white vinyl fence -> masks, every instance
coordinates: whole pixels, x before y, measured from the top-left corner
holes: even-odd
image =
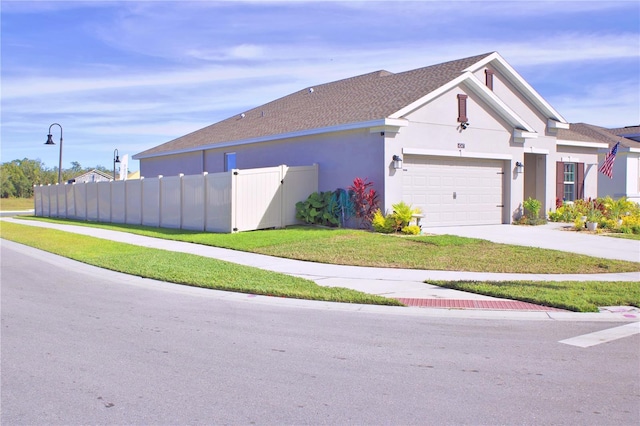
[[[70,218],[91,221],[131,224],[224,233],[283,227],[297,223],[295,204],[306,199],[310,194],[318,190],[318,165],[293,167],[282,166],[267,168],[241,170],[237,169],[222,173],[150,178],[120,181],[77,183],[34,187],[35,216]]]

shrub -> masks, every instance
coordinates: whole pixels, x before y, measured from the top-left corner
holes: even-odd
[[[574,222],[576,229],[582,217],[586,217],[588,221],[599,222],[599,229],[607,229],[614,232],[633,233],[640,234],[640,205],[623,197],[615,201],[611,197],[607,197],[594,199],[578,200],[572,203],[566,203],[560,206],[554,212],[550,211],[548,215],[549,220],[556,222]],[[617,223],[622,219],[622,224]]]
[[[352,186],[349,187],[349,191],[353,205],[353,212],[354,216],[360,219],[362,228],[368,228],[371,224],[374,214],[378,208],[378,194],[372,187],[374,182],[367,182],[367,179],[355,178]]]
[[[338,188],[332,193],[331,202],[332,206],[335,206],[335,210],[339,220],[339,225],[343,227],[346,226],[347,221],[353,216],[354,212],[354,206],[352,198],[349,192],[342,188]]]
[[[409,225],[404,227],[403,227],[401,231],[403,234],[414,235],[418,235],[421,231],[420,227],[416,225]]]
[[[420,213],[420,209],[411,207],[402,201],[392,205],[394,209],[393,213],[385,215],[384,216],[380,209],[377,209],[373,216],[372,225],[375,231],[383,233],[400,232],[407,228],[407,233],[413,234],[417,234],[420,232],[420,228],[416,225],[409,226],[413,215]]]
[[[328,226],[337,226],[341,223],[338,217],[338,212],[337,205],[332,202],[332,194],[331,190],[326,192],[315,192],[310,195],[307,200],[296,203],[296,218],[301,220],[309,224],[314,224]]]
[[[530,218],[539,218],[540,211],[541,207],[541,203],[539,200],[530,198],[529,196],[529,198],[523,202],[523,205],[525,210]]]
[[[372,220],[372,226],[375,231],[381,233],[391,233],[395,231],[395,222],[390,215],[384,216],[380,209],[377,209],[374,214]]]

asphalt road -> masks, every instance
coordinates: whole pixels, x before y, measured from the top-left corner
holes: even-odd
[[[467,319],[416,315],[408,308],[382,308],[378,311],[342,309],[336,304],[291,301],[226,293],[173,285],[107,272],[2,240],[1,249],[1,420],[2,425],[75,424],[536,424],[640,424],[640,334],[585,348],[562,344],[560,340],[622,325],[615,323]]]

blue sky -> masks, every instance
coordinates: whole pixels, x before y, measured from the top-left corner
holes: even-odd
[[[302,88],[382,69],[399,72],[496,50],[569,122],[583,122],[610,127],[640,124],[640,2],[636,1],[473,1],[369,2],[177,1],[1,1],[1,162],[25,158],[41,159],[47,167],[58,166],[58,147],[44,146],[50,123],[59,122],[64,129],[63,168],[76,160],[83,166],[112,166],[114,148],[129,156]],[[57,144],[61,132],[54,126],[53,137]],[[138,170],[138,163],[132,160],[129,170]]]

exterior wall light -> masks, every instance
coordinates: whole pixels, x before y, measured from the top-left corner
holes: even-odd
[[[402,169],[403,163],[403,161],[401,157],[397,155],[394,155],[393,158],[393,168],[397,170]]]
[[[524,172],[524,165],[520,162],[516,162],[516,173],[521,174]]]

